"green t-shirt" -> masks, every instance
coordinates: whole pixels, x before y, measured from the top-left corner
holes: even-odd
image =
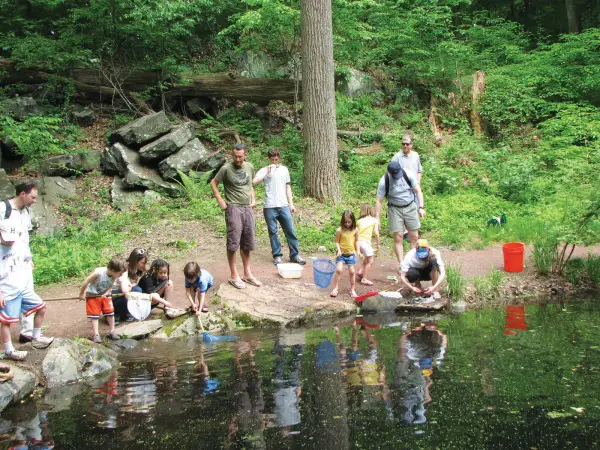
[[[228,205],[237,206],[247,206],[251,204],[252,181],[255,175],[255,171],[253,165],[248,162],[244,162],[240,168],[235,167],[230,161],[221,167],[215,177],[218,182],[222,182],[224,186],[224,199]]]

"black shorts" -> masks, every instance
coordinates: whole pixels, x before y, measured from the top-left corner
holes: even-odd
[[[434,264],[431,264],[423,269],[411,268],[407,271],[406,276],[407,280],[411,283],[414,283],[418,281],[431,281],[431,272],[434,268]]]

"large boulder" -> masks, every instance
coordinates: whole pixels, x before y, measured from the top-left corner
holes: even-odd
[[[30,207],[32,222],[37,234],[49,236],[54,234],[55,230],[59,227],[59,223],[57,211],[64,198],[73,198],[76,194],[76,188],[73,183],[61,177],[46,177],[41,180],[39,192],[38,201]]]
[[[115,352],[103,346],[86,341],[74,341],[66,339],[56,339],[42,362],[42,368],[43,372],[46,377],[48,387],[58,386],[81,380],[86,381],[102,373],[115,367],[118,363]]]
[[[127,211],[139,205],[143,198],[145,193],[139,190],[126,187],[123,182],[123,179],[118,176],[115,176],[111,188],[111,200],[113,208],[123,211]]]
[[[15,196],[15,188],[12,182],[8,177],[5,170],[2,168],[0,168],[0,201],[10,198]]]
[[[211,170],[224,161],[224,158],[220,152],[211,152],[196,138],[189,142],[179,151],[175,154],[170,156],[159,163],[159,171],[164,179],[175,179],[178,175],[178,171],[186,173],[193,169],[204,172]]]
[[[120,143],[116,143],[110,147],[105,148],[101,157],[101,167],[104,173],[108,175],[118,175],[123,176],[126,174],[128,165],[134,160],[138,158],[137,153],[128,147]]]
[[[144,116],[131,122],[112,133],[111,138],[112,143],[120,142],[126,145],[139,145],[144,144],[170,131],[172,126],[164,111]]]
[[[364,72],[351,68],[348,73],[338,79],[336,83],[336,89],[337,91],[350,97],[359,97],[363,95],[371,93],[377,90],[376,83],[372,76]]]
[[[195,135],[195,131],[192,124],[188,122],[174,129],[174,130],[158,139],[142,147],[139,152],[143,161],[148,162],[158,161],[171,155],[181,148],[188,142],[193,139]]]
[[[289,280],[284,283],[273,283],[260,288],[250,287],[240,290],[226,283],[220,286],[217,294],[228,307],[234,316],[241,315],[260,325],[273,325],[286,326],[319,321],[352,314],[356,312],[356,307],[349,297],[341,296],[333,300],[325,293],[318,290],[314,284]]]
[[[36,384],[36,377],[34,373],[27,371],[10,363],[14,376],[12,379],[8,381],[0,383],[0,412],[4,410],[10,403],[17,403],[21,400],[27,397],[34,391]]]
[[[43,175],[64,177],[75,176],[92,171],[99,168],[101,164],[101,151],[93,150],[86,153],[80,153],[68,155],[61,155],[48,158],[41,163],[40,171]]]
[[[41,111],[36,101],[31,97],[17,97],[16,100],[17,107],[14,115],[17,119],[22,120],[26,119],[30,115],[39,115]]]
[[[78,104],[73,104],[68,107],[66,111],[66,118],[68,122],[74,123],[79,125],[83,127],[91,126],[97,120],[97,116],[94,110],[88,107],[83,106]]]

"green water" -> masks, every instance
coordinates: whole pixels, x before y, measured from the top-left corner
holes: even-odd
[[[366,317],[360,322],[291,332],[255,331],[240,334],[240,341],[207,346],[196,340],[161,343],[144,342],[136,349],[122,354],[120,368],[90,386],[78,385],[49,391],[45,397],[6,410],[0,418],[1,448],[86,448],[192,449],[203,448],[304,448],[308,449],[385,448],[598,448],[600,438],[600,307],[597,302],[588,301],[562,305],[486,310],[445,317]]]

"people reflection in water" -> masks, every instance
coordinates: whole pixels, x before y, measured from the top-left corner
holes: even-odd
[[[447,336],[440,331],[435,323],[431,322],[425,324],[421,323],[410,326],[403,332],[400,338],[398,356],[396,360],[393,395],[395,410],[400,419],[407,424],[421,424],[426,422],[425,405],[432,401],[431,395],[432,377],[434,369],[440,366],[443,359],[447,345]]]
[[[291,431],[293,426],[301,423],[301,417],[299,404],[301,393],[301,373],[305,342],[306,342],[306,330],[285,331],[280,335],[273,351],[278,357],[275,363],[275,368],[273,380],[273,385],[275,386],[274,399],[274,413],[276,423],[286,435]]]
[[[93,407],[90,413],[97,418],[97,426],[101,428],[113,429],[117,428],[118,424],[117,418],[118,416],[118,406],[116,402],[113,402],[113,397],[117,395],[118,375],[117,371],[113,371],[108,378],[100,387],[96,388],[94,395],[92,399]]]
[[[255,359],[256,353],[260,345],[258,341],[238,341],[236,345],[234,362],[236,375],[235,386],[234,386],[237,409],[237,413],[234,415],[228,428],[226,448],[254,448],[258,449],[267,448],[264,434],[265,425],[263,414],[265,406],[260,369],[257,365]]]
[[[0,422],[0,448],[13,449],[17,450],[34,449],[45,450],[54,448],[55,444],[52,438],[48,424],[47,413],[44,411],[38,412],[37,405],[33,402],[29,402],[28,404],[16,409],[5,411]]]
[[[390,391],[387,384],[385,367],[378,359],[377,341],[372,329],[379,327],[370,325],[360,318],[353,321],[352,330],[351,346],[347,349],[342,341],[339,327],[334,327],[342,361],[344,366],[342,373],[346,380],[351,406],[366,408],[373,406],[373,401],[383,401],[390,417],[392,413]],[[368,351],[362,356],[359,347],[359,339],[360,335],[366,341]]]
[[[220,384],[216,379],[210,377],[209,369],[204,356],[204,346],[199,347],[199,352],[196,365],[194,367],[194,378],[201,382],[201,395],[204,396],[210,395],[216,393],[218,388]]]

